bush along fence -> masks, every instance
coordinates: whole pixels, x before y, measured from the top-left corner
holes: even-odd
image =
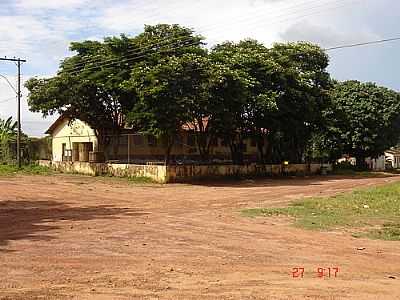
[[[57,171],[65,173],[73,173],[94,176],[136,177],[146,177],[158,183],[179,183],[211,179],[236,178],[270,177],[273,176],[295,176],[314,175],[332,171],[332,166],[328,164],[310,164],[276,165],[260,165],[256,164],[238,165],[145,165],[123,164],[101,163],[75,162],[53,162],[45,160],[40,160],[38,165],[49,167]]]

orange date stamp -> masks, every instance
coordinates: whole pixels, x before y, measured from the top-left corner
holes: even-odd
[[[314,270],[314,274],[315,274],[317,278],[337,278],[339,274],[339,268],[337,267],[329,267],[327,268],[319,267]],[[304,278],[306,271],[307,270],[303,267],[297,267],[292,269],[291,276],[294,278]]]

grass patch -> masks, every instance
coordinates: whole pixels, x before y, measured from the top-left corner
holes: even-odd
[[[333,175],[344,176],[364,177],[368,177],[372,178],[377,177],[391,177],[389,176],[393,175],[388,172],[384,172],[364,171],[359,171],[351,169],[336,169],[331,173],[329,174]]]
[[[14,176],[19,174],[26,175],[49,175],[54,174],[54,171],[47,167],[36,165],[25,165],[20,168],[22,169],[18,169],[17,166],[11,165],[0,165],[0,176]]]
[[[140,176],[136,177],[134,176],[128,176],[122,177],[114,176],[110,174],[103,174],[105,175],[96,176],[97,178],[106,180],[107,181],[123,182],[127,182],[133,184],[157,184],[157,182],[151,178],[149,177]]]
[[[136,184],[151,184],[156,182],[152,179],[153,178],[148,177],[128,177],[128,181],[131,183]]]
[[[294,217],[295,221],[294,225],[303,228],[315,230],[326,230],[344,228],[367,229],[364,233],[356,234],[355,236],[364,236],[372,238],[388,240],[400,240],[400,183],[395,183],[384,186],[366,189],[338,195],[333,197],[302,199],[304,200],[294,202],[287,207],[283,208],[265,209],[250,209],[243,211],[244,215],[250,217],[265,216],[263,217],[282,216]]]
[[[400,239],[400,224],[398,223],[388,223],[383,225],[380,229],[372,230],[364,234],[361,234],[360,237],[368,237],[374,239],[384,240],[393,241],[399,241]]]

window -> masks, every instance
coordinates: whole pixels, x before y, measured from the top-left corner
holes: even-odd
[[[72,159],[72,150],[70,149],[65,148],[67,147],[66,143],[63,143],[62,146],[62,161],[71,161]]]
[[[72,157],[72,150],[66,150],[65,153],[65,157]]]
[[[152,147],[156,147],[157,145],[157,138],[155,136],[151,135],[150,135],[146,138],[148,138],[148,146]]]

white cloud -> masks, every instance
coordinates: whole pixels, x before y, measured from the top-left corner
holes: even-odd
[[[53,116],[46,119],[42,118],[41,114],[33,113],[29,111],[27,100],[28,91],[23,87],[24,81],[22,81],[22,94],[23,96],[21,100],[21,123],[23,132],[25,132],[33,136],[43,136],[45,131],[49,126],[55,120],[57,116]],[[0,77],[0,118],[5,119],[11,116],[15,120],[17,120],[17,106],[16,95],[12,88],[8,84],[6,80],[2,77]],[[15,88],[17,80],[16,76],[7,76],[8,79]]]
[[[69,43],[68,39],[63,32],[61,23],[53,23],[52,26],[36,18],[29,16],[0,16],[0,28],[8,28],[0,31],[0,52],[8,56],[18,56],[28,59],[31,66],[41,67],[58,62],[62,57],[66,55]]]
[[[278,33],[282,27],[286,27],[293,20],[307,14],[311,11],[326,10],[333,2],[329,0],[310,1],[314,4],[298,0],[290,1],[279,0],[273,1],[256,1],[223,0],[217,1],[213,0],[172,2],[168,2],[161,0],[156,0],[149,2],[143,1],[130,1],[108,7],[104,10],[104,14],[98,18],[98,24],[104,28],[118,32],[133,32],[142,31],[143,24],[176,23],[192,27],[198,32],[206,36],[211,43],[220,42],[226,40],[237,40],[250,37],[259,39],[267,43],[271,43],[279,38]]]
[[[26,9],[61,9],[78,7],[83,5],[90,1],[88,0],[36,0],[17,0],[15,5],[19,8]]]
[[[340,45],[349,44],[378,39],[378,35],[366,29],[355,32],[348,31],[343,28],[340,28],[337,24],[331,25],[319,24],[308,21],[302,21],[291,26],[281,33],[281,37],[286,41],[308,41],[319,44],[323,47],[330,47]]]

